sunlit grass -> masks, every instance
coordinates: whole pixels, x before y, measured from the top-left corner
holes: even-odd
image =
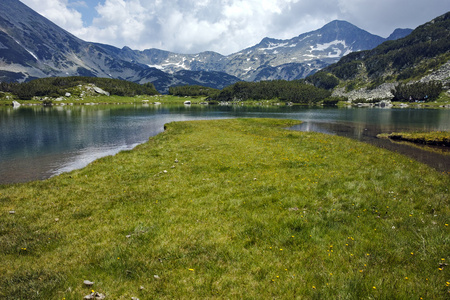
[[[450,178],[406,157],[344,138],[315,133],[284,130],[299,121],[258,119],[227,120],[169,123],[165,132],[132,150],[98,160],[83,169],[42,181],[0,187],[1,220],[0,225],[0,297],[7,299],[80,299],[94,290],[106,295],[108,299],[148,299],[263,298],[372,299],[444,299],[449,297],[450,223],[449,194]],[[95,282],[91,288],[83,285],[85,279]]]

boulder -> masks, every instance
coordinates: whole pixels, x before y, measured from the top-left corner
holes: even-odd
[[[93,282],[88,280],[84,280],[84,282],[83,282],[85,286],[90,287],[95,283]]]
[[[98,87],[94,86],[93,89],[96,93],[101,94],[108,96],[110,96],[110,93]]]
[[[392,101],[381,100],[383,101],[381,101],[377,103],[376,102],[376,106],[380,107],[381,108],[392,108],[393,106],[391,102]]]
[[[101,293],[95,292],[94,292],[90,294],[85,296],[83,299],[87,300],[94,299],[105,299],[105,295]]]

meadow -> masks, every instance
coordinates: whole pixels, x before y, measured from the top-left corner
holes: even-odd
[[[89,105],[96,104],[94,105],[109,104],[119,104],[123,105],[134,104],[146,104],[144,103],[152,104],[156,102],[160,102],[162,104],[182,104],[186,100],[193,100],[197,98],[190,98],[186,99],[179,97],[167,95],[155,95],[151,96],[145,95],[141,95],[132,97],[111,95],[112,96],[99,95],[97,96],[88,96],[83,98],[77,97],[62,97],[62,100],[58,101],[54,99],[50,100],[51,105],[59,106],[68,105]],[[15,100],[22,105],[26,106],[31,105],[44,105],[44,101],[35,99],[31,100]],[[12,106],[12,100],[3,98],[4,99],[0,99],[0,106]]]
[[[288,131],[299,121],[268,119],[229,119],[221,120],[168,123],[164,132],[131,150],[97,160],[86,167],[42,181],[0,186],[0,299],[79,299],[96,291],[108,299],[281,299],[448,299],[450,295],[450,218],[449,197],[450,177],[404,156],[342,137],[310,132]],[[94,283],[89,286],[83,284],[84,279]]]

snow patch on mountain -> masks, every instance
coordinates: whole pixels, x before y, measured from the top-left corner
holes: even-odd
[[[161,65],[153,65],[147,64],[147,66],[151,68],[155,68],[160,70],[164,70],[164,67]]]
[[[27,49],[27,48],[22,45],[21,44],[18,40],[14,39],[14,41],[24,49],[38,61],[39,60],[37,56],[31,51]]]
[[[288,42],[284,43],[280,43],[278,44],[270,42],[269,42],[267,46],[267,48],[259,48],[258,50],[260,51],[271,50],[282,47],[286,47],[289,43]]]
[[[347,48],[346,43],[345,41],[341,40],[336,40],[331,42],[322,44],[318,44],[314,46],[310,46],[311,48],[312,49],[308,50],[309,52],[316,51],[323,51],[333,46],[336,46],[340,44],[345,48]],[[335,49],[337,48],[332,48]]]
[[[306,35],[306,36],[299,40],[298,42],[301,42],[307,39],[308,38],[312,37],[314,35]]]

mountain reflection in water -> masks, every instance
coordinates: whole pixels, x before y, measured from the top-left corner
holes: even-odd
[[[166,122],[245,117],[288,118],[305,122],[292,129],[296,130],[314,131],[345,136],[408,155],[443,172],[450,172],[449,156],[376,138],[376,134],[406,131],[425,131],[450,130],[450,110],[417,109],[337,108],[291,106],[261,106],[253,107],[231,106],[205,106],[201,105],[181,106],[149,105],[106,105],[86,106],[79,105],[60,107],[21,107],[17,109],[10,107],[0,107],[0,184],[22,182],[48,178],[54,175],[84,167],[94,160],[107,155],[113,155],[119,151],[131,149],[138,144],[145,142],[150,137],[162,132]]]

